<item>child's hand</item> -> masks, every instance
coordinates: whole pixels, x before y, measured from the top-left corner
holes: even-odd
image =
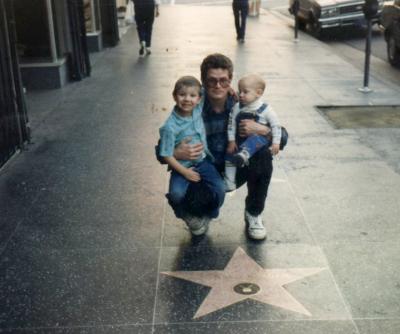
[[[189,168],[188,167],[183,175],[186,179],[192,182],[199,182],[201,179],[200,174],[193,169],[193,167]]]
[[[229,141],[227,147],[227,152],[228,154],[232,154],[236,152],[237,150],[237,146],[235,142],[236,141]]]
[[[280,145],[278,144],[272,144],[270,149],[273,155],[277,155],[279,152]]]

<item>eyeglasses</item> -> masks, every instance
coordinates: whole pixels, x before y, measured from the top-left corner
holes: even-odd
[[[217,79],[212,77],[206,79],[206,85],[209,87],[213,88],[217,87],[218,83],[222,88],[226,88],[229,87],[231,82],[229,79],[225,78]]]

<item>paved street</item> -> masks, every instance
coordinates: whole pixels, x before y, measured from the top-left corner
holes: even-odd
[[[118,46],[92,55],[93,76],[59,90],[28,92],[27,99],[34,141],[0,171],[0,333],[47,334],[149,333],[354,334],[398,334],[400,330],[399,247],[400,129],[390,126],[379,128],[336,128],[315,106],[400,105],[400,85],[383,75],[385,63],[371,62],[370,94],[359,93],[364,73],[351,59],[336,53],[327,45],[301,32],[299,43],[294,43],[292,27],[277,14],[266,10],[259,18],[248,21],[246,44],[236,44],[231,6],[173,6],[164,4],[155,23],[152,55],[140,60],[135,27],[129,29]],[[154,157],[154,146],[158,138],[158,131],[173,105],[171,93],[176,78],[188,74],[200,76],[199,66],[204,56],[214,52],[226,53],[235,63],[234,86],[242,75],[255,71],[267,80],[266,98],[273,106],[290,135],[289,145],[274,162],[274,171],[263,219],[268,232],[268,240],[255,243],[246,237],[243,217],[246,192],[244,187],[227,197],[220,215],[212,224],[205,238],[193,239],[183,222],[175,218],[164,197],[169,175]]]

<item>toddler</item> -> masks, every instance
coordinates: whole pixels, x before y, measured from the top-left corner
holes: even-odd
[[[240,79],[238,84],[239,92],[239,103],[235,105],[229,117],[228,130],[228,136],[227,157],[225,165],[225,180],[226,190],[230,191],[236,188],[235,178],[236,174],[236,167],[242,167],[249,164],[249,159],[264,146],[268,145],[273,155],[278,155],[281,138],[281,128],[277,116],[270,105],[263,102],[261,98],[264,92],[266,83],[259,75],[251,74]],[[242,119],[253,119],[260,124],[267,125],[271,128],[272,138],[256,135],[252,135],[246,138],[240,137],[237,130],[238,125]]]

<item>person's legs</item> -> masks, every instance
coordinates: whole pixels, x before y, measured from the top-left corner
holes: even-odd
[[[266,146],[264,149],[259,151],[250,161],[250,164],[248,172],[247,177],[248,194],[246,198],[246,209],[251,215],[258,216],[263,212],[270,182],[271,180],[273,169],[272,158],[270,153]]]
[[[241,7],[240,12],[241,20],[240,29],[240,33],[241,37],[240,38],[244,41],[245,36],[246,24],[247,17],[248,13],[248,7],[249,6],[245,5]]]
[[[141,15],[139,13],[135,15],[135,18],[138,36],[140,45],[141,45],[139,52],[139,55],[142,56],[144,55],[145,41],[145,18]]]
[[[219,209],[222,205],[224,201],[225,195],[225,185],[221,176],[213,165],[209,161],[205,160],[198,164],[194,169],[200,174],[202,182],[204,182],[209,188],[214,197],[214,202],[211,211],[208,213],[204,213],[211,218],[216,218],[219,213]]]
[[[247,182],[248,192],[245,202],[245,218],[247,225],[248,236],[253,239],[258,240],[266,239],[266,231],[261,218],[261,213],[263,212],[273,169],[271,152],[265,147],[256,153],[250,161],[250,165],[237,170],[236,182],[238,187]]]
[[[149,11],[147,18],[145,22],[145,28],[144,26],[145,32],[145,37],[146,47],[149,52],[151,46],[152,30],[153,25],[154,21],[154,8],[150,13]]]
[[[238,41],[241,37],[240,36],[240,11],[239,7],[235,4],[232,5],[234,16],[235,26],[237,38]]]
[[[184,199],[189,185],[189,181],[180,174],[172,170],[169,185],[169,191],[166,196],[168,199],[169,203],[173,209],[177,218],[182,218],[182,203]]]

